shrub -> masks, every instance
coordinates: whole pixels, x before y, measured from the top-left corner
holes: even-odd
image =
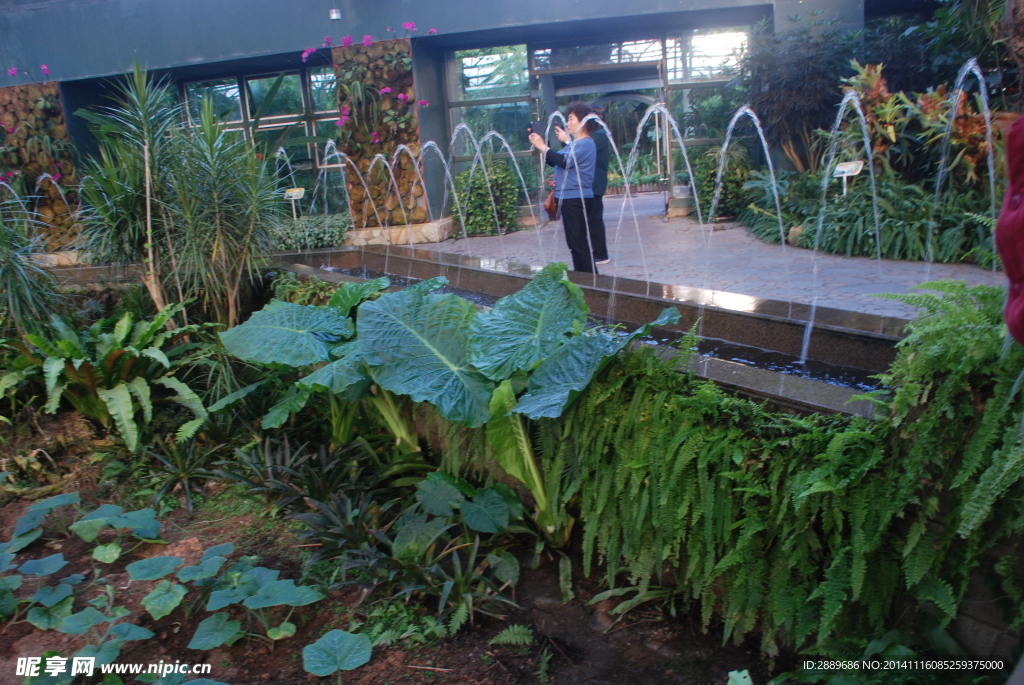
[[[722,176],[722,190],[716,210],[717,216],[735,216],[745,204],[745,194],[742,187],[752,171],[747,150],[733,141],[727,153],[727,164]],[[695,178],[698,195],[705,220],[713,202],[719,163],[719,147],[713,147],[706,150],[704,154],[691,156],[691,164]]]
[[[304,216],[297,219],[286,219],[281,221],[275,233],[271,235],[271,251],[287,251],[342,246],[352,226],[352,216],[346,212],[337,214]]]
[[[0,334],[33,332],[53,314],[60,301],[55,280],[51,272],[36,261],[46,250],[42,240],[35,235],[40,225],[18,197],[4,201],[0,201]]]
[[[513,169],[503,162],[488,162],[483,169],[479,165],[473,170],[468,170],[457,175],[454,180],[458,201],[458,207],[453,203],[454,220],[458,229],[465,235],[485,235],[501,234],[518,230],[519,214],[518,206],[519,188],[518,180]],[[465,216],[465,227],[462,223]]]

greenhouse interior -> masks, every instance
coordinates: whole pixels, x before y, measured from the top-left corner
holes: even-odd
[[[638,685],[1024,685],[1024,0],[654,0],[526,3],[221,0],[0,0],[0,682],[15,685],[495,684]]]

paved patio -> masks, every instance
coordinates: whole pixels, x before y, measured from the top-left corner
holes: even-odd
[[[876,293],[903,293],[926,280],[962,279],[971,284],[1003,285],[1006,276],[968,264],[933,264],[873,259],[818,253],[816,261],[811,250],[779,245],[769,245],[751,236],[737,224],[717,224],[711,233],[689,218],[663,219],[664,194],[654,193],[634,197],[632,211],[620,196],[605,199],[605,218],[611,263],[598,268],[602,274],[737,293],[781,300],[811,303],[816,293],[818,306],[900,317],[912,317],[915,309],[899,302],[872,296]],[[571,262],[560,220],[540,227],[503,236],[454,240],[416,246],[420,248],[540,265],[555,261]]]

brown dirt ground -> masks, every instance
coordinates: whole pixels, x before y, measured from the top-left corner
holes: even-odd
[[[516,685],[540,682],[535,674],[543,648],[550,652],[550,682],[595,685],[722,685],[732,670],[749,669],[756,682],[765,682],[769,675],[755,648],[721,647],[720,630],[703,633],[697,616],[670,619],[657,609],[637,608],[613,626],[607,612],[615,604],[585,605],[602,589],[596,580],[583,578],[578,558],[573,560],[575,600],[562,603],[556,557],[545,555],[537,569],[527,568],[529,552],[522,552],[523,574],[514,597],[520,608],[505,620],[485,619],[448,642],[376,648],[369,664],[343,675],[346,685],[369,685],[446,683],[462,685]],[[193,564],[207,547],[229,541],[236,545],[234,556],[258,554],[262,565],[281,570],[281,578],[301,579],[302,565],[296,526],[261,514],[260,508],[235,506],[241,499],[213,484],[206,493],[219,504],[200,507],[190,520],[182,507],[165,517],[162,535],[167,545],[143,543],[108,566],[90,558],[93,545],[113,540],[113,531],[104,531],[97,543],[89,544],[65,532],[72,512],[50,514],[43,538],[19,554],[19,562],[60,552],[70,562],[56,577],[83,572],[88,584],[98,569],[118,590],[118,601],[133,613],[125,620],[155,631],[157,638],[125,645],[119,663],[166,660],[212,664],[210,678],[233,685],[335,683],[334,676],[320,679],[303,671],[300,649],[333,628],[345,629],[356,615],[360,594],[357,590],[332,590],[324,601],[298,609],[292,617],[298,633],[270,650],[254,639],[210,651],[189,650],[186,646],[200,621],[208,614],[201,609],[187,616],[183,607],[155,622],[138,604],[158,581],[130,583],[124,566],[149,556],[176,555]],[[18,656],[38,656],[50,648],[69,655],[84,645],[84,638],[40,631],[24,621],[0,629],[0,681],[7,682]],[[65,491],[79,491],[89,510],[113,497],[108,484],[99,483],[99,466],[85,461],[67,474]],[[513,622],[531,624],[539,643],[527,648],[491,647],[488,641]],[[9,500],[0,507],[0,540],[9,539],[15,522],[30,502]],[[79,422],[66,419],[46,427],[76,436],[67,446],[89,441]],[[74,609],[80,611],[98,590],[77,597]],[[30,581],[21,592],[25,597],[35,590]],[[245,621],[236,606],[231,617]]]

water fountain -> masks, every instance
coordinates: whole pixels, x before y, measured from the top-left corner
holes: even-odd
[[[706,253],[702,288],[652,282],[642,248],[642,237],[628,180],[637,158],[636,144],[625,165],[613,140],[614,157],[626,180],[624,206],[630,207],[644,275],[643,279],[570,272],[569,278],[582,287],[588,304],[597,320],[634,326],[651,319],[665,306],[674,306],[683,314],[680,323],[657,334],[662,340],[679,336],[698,321],[703,342],[696,372],[731,387],[799,409],[869,414],[872,406],[866,402],[847,404],[848,399],[870,386],[868,375],[884,371],[895,356],[894,349],[906,320],[819,306],[817,237],[812,259],[812,297],[810,301],[780,300],[716,291],[712,286]],[[518,290],[540,265],[516,263],[501,244],[502,260],[474,257],[465,236],[466,254],[433,251],[409,245],[372,245],[279,255],[277,267],[337,282],[353,279],[355,273],[370,275],[380,273],[415,280],[444,276],[460,291],[476,293],[482,305]],[[443,164],[445,201],[451,192],[454,212],[464,219],[464,204],[455,191],[452,169],[456,138],[462,136],[473,150],[470,173],[487,173],[483,160],[489,145],[512,153],[508,140],[492,130],[478,140],[465,125],[459,125],[449,145],[447,157],[433,140],[423,145],[418,156],[407,149],[373,159],[392,175],[399,153],[412,156],[418,169],[430,154]],[[706,215],[697,200],[697,215],[706,250],[710,250],[714,215],[721,196],[722,179],[734,130],[741,118],[751,119],[762,145],[768,147],[755,112],[746,106],[735,113],[719,156],[715,195]],[[830,171],[836,160],[837,134],[851,108],[855,112],[864,141],[870,141],[865,117],[855,93],[848,92],[839,105],[826,160],[818,227],[821,234]],[[636,133],[638,140],[647,121],[656,113],[666,116],[673,135],[680,144],[692,184],[694,178],[681,133],[664,104],[656,103],[647,110]],[[876,254],[881,272],[878,206],[870,144],[864,144],[874,202]],[[970,62],[962,70],[951,102],[956,102],[968,76],[979,72]],[[782,258],[786,262],[786,239],[776,185],[775,200],[779,217]],[[327,157],[352,165],[343,152],[329,147]],[[622,212],[614,229],[617,242],[627,213]],[[547,119],[548,132],[561,115],[556,112]],[[513,157],[513,166],[525,188],[523,173]],[[769,156],[769,174],[774,185],[775,171]],[[329,174],[321,173],[322,182],[329,182]],[[793,284],[786,264],[787,281]]]

